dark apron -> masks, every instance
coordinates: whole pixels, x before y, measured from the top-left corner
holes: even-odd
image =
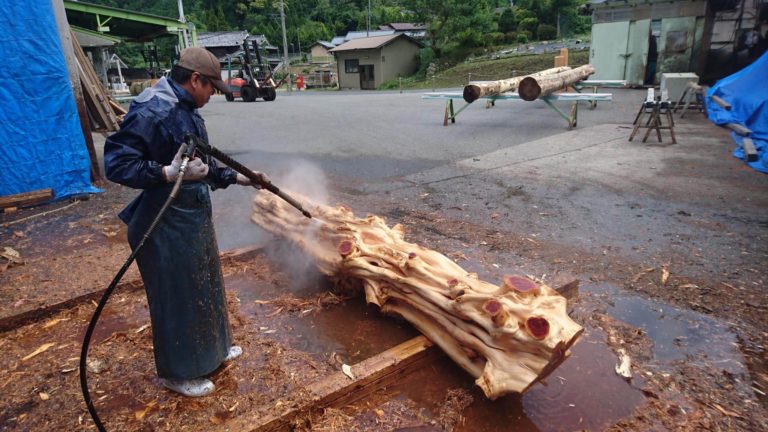
[[[137,256],[137,263],[144,283],[149,305],[153,335],[154,353],[158,377],[174,379],[194,379],[210,373],[220,366],[231,345],[231,339],[217,245],[212,220],[212,212],[208,186],[201,182],[182,183],[177,196]],[[128,239],[132,249],[136,247],[167,198],[173,185],[144,190],[120,215],[128,225]]]

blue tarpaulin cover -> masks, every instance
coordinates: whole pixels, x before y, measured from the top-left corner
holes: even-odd
[[[4,10],[0,17],[0,57],[3,63],[0,69],[0,196],[4,196],[49,188],[53,189],[55,200],[76,194],[101,192],[90,184],[90,161],[80,124],[52,5],[50,0],[4,1],[0,2]]]
[[[745,126],[752,131],[750,137],[753,141],[758,152],[758,160],[753,162],[747,162],[752,168],[768,174],[768,51],[757,60],[747,67],[736,73],[720,80],[709,91],[706,99],[708,117],[713,123],[720,125],[731,123],[737,123]],[[742,137],[736,134],[731,133],[737,146],[733,153],[734,157],[745,159],[745,155],[741,147]],[[732,110],[727,110],[722,108],[711,100],[711,95],[716,95],[732,105]]]

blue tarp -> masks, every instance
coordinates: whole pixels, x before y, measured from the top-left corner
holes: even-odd
[[[76,194],[101,192],[90,184],[90,161],[80,124],[78,114],[51,2],[47,0],[14,1],[0,0],[3,12],[0,16],[0,57],[3,63],[0,69],[0,196],[51,188],[54,192],[54,198],[59,199]]]
[[[709,90],[707,100],[707,111],[709,119],[716,124],[738,123],[752,130],[751,137],[759,154],[758,161],[748,162],[751,167],[768,174],[768,51],[757,60],[749,66],[734,74],[720,80]],[[733,132],[732,134],[737,146],[733,153],[734,157],[746,159],[741,146],[742,138]],[[725,110],[711,100],[711,95],[716,95],[732,105],[732,110]]]

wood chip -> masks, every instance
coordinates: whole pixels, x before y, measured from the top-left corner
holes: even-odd
[[[663,266],[661,271],[662,275],[661,276],[661,281],[662,285],[666,285],[667,282],[670,275],[669,271],[667,270],[665,266]]]
[[[623,348],[617,349],[620,363],[615,366],[615,372],[620,376],[628,380],[632,378],[631,367],[631,360],[629,356]]]
[[[51,348],[51,347],[55,345],[55,343],[46,343],[37,348],[37,349],[20,360],[24,361],[28,360]]]
[[[343,364],[342,367],[342,372],[348,377],[353,380],[355,380],[355,377],[350,366],[346,364]]]
[[[45,392],[38,393],[38,394],[41,400],[46,401],[50,399],[50,396]]]
[[[69,318],[56,318],[51,320],[50,320],[43,325],[41,329],[47,329],[54,326],[60,322],[69,320]]]

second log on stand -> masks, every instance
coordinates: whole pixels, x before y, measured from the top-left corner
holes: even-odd
[[[570,70],[538,77],[527,77],[520,81],[517,88],[520,98],[527,101],[532,101],[542,96],[546,96],[558,90],[564,89],[576,83],[585,79],[595,72],[594,67],[588,64]]]

